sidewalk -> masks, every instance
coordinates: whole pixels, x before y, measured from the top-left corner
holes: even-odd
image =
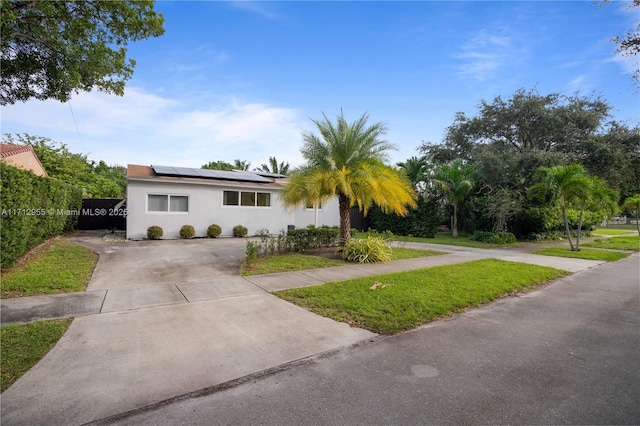
[[[395,261],[381,264],[357,265],[357,264],[309,270],[242,277],[222,278],[204,281],[181,281],[173,283],[155,284],[71,293],[4,299],[0,300],[0,324],[21,323],[50,319],[57,319],[126,311],[168,305],[174,305],[220,299],[256,293],[263,291],[269,292],[314,285],[335,281],[465,262],[486,258],[493,258],[510,261],[548,266],[572,272],[576,272],[596,266],[605,262],[537,255],[525,253],[507,248],[501,249],[477,249],[465,247],[418,243],[396,243],[395,246],[418,249],[428,249],[449,252],[445,255]]]

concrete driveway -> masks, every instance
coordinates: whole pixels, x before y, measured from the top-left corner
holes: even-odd
[[[91,234],[84,233],[74,237],[75,241],[93,249],[101,255],[87,292],[105,295],[99,315],[77,316],[61,340],[40,362],[2,394],[1,425],[79,425],[138,408],[152,403],[214,386],[251,374],[371,338],[372,333],[321,317],[283,301],[241,277],[239,259],[244,252],[246,242],[242,239],[175,241],[105,242]]]

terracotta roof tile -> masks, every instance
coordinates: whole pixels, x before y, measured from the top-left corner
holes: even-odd
[[[32,151],[33,153],[33,147],[26,145],[20,145],[8,144],[0,143],[0,157],[4,158],[8,157],[22,153]]]

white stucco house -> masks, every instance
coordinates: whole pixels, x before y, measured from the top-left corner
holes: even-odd
[[[205,237],[208,225],[217,224],[221,226],[223,236],[230,236],[235,225],[247,226],[250,235],[254,235],[257,231],[265,229],[272,233],[287,229],[290,224],[296,227],[317,226],[339,226],[338,200],[333,199],[316,209],[311,206],[301,207],[293,211],[285,208],[280,199],[280,193],[287,184],[286,176],[259,172],[235,171],[221,171],[191,168],[159,166],[127,165],[127,239],[142,239],[147,237],[147,227],[154,225],[162,227],[164,232],[163,238],[179,238],[179,230],[184,225],[194,225],[196,236]]]

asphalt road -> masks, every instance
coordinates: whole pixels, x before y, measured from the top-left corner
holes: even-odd
[[[399,424],[640,424],[640,259],[636,253],[629,258],[576,273],[534,292],[507,299],[395,336],[371,340],[358,346],[291,365],[273,374],[252,379],[233,387],[203,396],[182,397],[102,422],[133,425],[216,424]]]

